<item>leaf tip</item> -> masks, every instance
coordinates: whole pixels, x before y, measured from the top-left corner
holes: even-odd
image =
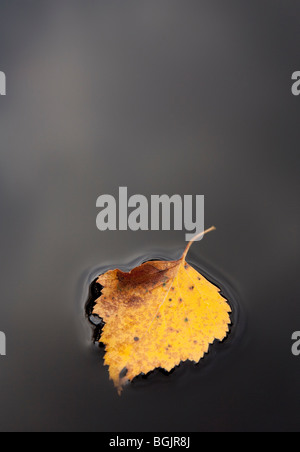
[[[192,244],[199,239],[203,237],[210,232],[215,231],[216,231],[216,227],[214,226],[212,226],[212,227],[204,231],[199,234],[195,235],[192,239],[188,244],[183,254],[182,259],[182,260],[186,260],[185,259],[190,249]]]

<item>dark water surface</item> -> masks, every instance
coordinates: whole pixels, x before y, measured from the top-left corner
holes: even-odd
[[[299,38],[300,3],[289,0],[209,1],[150,0],[129,1],[2,1],[0,17],[0,70],[6,71],[9,95],[0,98],[0,189],[1,277],[0,328],[7,336],[7,357],[0,357],[0,431],[221,431],[299,430],[299,401],[300,359],[291,355],[291,333],[300,330],[299,237],[300,154],[299,99],[291,96],[291,76],[299,64]],[[102,351],[92,343],[92,329],[84,313],[90,284],[101,271],[114,266],[126,268],[147,258],[177,258],[185,247],[184,232],[99,232],[96,228],[96,198],[105,192],[117,196],[119,186],[127,186],[130,194],[203,194],[206,198],[206,226],[216,225],[217,231],[193,246],[189,261],[219,284],[236,308],[232,332],[224,344],[216,344],[200,365],[184,364],[167,377],[157,370],[146,379],[138,378],[119,398],[102,363]]]

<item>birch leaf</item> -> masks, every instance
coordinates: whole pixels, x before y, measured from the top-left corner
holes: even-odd
[[[127,273],[116,269],[101,275],[97,281],[103,288],[101,296],[96,302],[93,312],[103,319],[104,325],[100,341],[106,346],[105,363],[109,368],[109,373],[120,395],[124,384],[141,374],[147,374],[158,367],[170,371],[182,362],[189,360],[198,363],[215,340],[221,341],[228,335],[230,320],[230,306],[220,293],[220,289],[211,283],[186,262],[186,257],[191,245],[199,236],[191,241],[179,261],[153,261],[147,262]],[[200,234],[202,235],[214,229],[214,227]]]

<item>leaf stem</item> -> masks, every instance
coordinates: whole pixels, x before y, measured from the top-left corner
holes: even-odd
[[[184,261],[185,260],[188,253],[193,243],[201,237],[202,237],[208,233],[216,230],[216,228],[214,226],[197,235],[190,241],[185,250],[181,259],[182,260]]]

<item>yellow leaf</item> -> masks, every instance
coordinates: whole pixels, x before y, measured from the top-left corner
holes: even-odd
[[[181,259],[177,261],[153,261],[147,262],[127,273],[117,270],[109,271],[99,277],[98,282],[103,288],[101,297],[97,300],[93,313],[102,318],[105,323],[100,341],[106,345],[105,364],[109,366],[110,376],[120,394],[124,384],[141,374],[147,374],[156,368],[162,368],[169,371],[187,359],[198,363],[216,339],[221,341],[228,335],[230,320],[230,306],[220,294],[220,290],[206,279],[186,262],[186,256],[192,243],[198,236],[187,247]],[[202,235],[214,229],[214,227],[200,234]]]

